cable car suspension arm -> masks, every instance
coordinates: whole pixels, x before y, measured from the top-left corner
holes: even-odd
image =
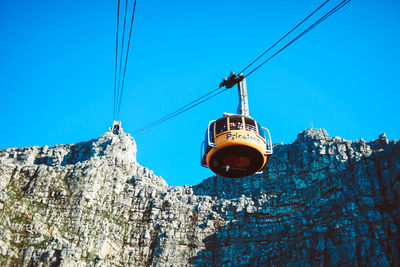
[[[233,87],[236,83],[238,85],[239,105],[237,109],[237,113],[245,116],[249,116],[249,109],[247,91],[246,79],[241,72],[238,76],[233,72],[231,72],[229,77],[228,78],[224,77],[222,82],[221,82],[219,86],[224,88],[224,86],[228,89]]]

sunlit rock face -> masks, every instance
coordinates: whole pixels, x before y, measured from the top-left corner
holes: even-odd
[[[169,266],[306,265],[310,266],[353,265],[396,266],[400,261],[400,204],[400,144],[396,141],[390,141],[383,135],[373,142],[353,141],[329,137],[325,130],[311,129],[301,132],[293,144],[276,146],[263,174],[239,179],[216,177],[208,178],[198,185],[169,187],[164,180],[136,162],[136,145],[131,136],[122,132],[116,135],[110,131],[93,140],[72,145],[0,149],[0,265],[38,266]]]

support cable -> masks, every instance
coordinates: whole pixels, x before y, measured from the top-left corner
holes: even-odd
[[[308,32],[314,28],[326,19],[344,6],[352,0],[344,0],[336,6],[327,13],[317,21],[310,26],[305,30],[280,49],[267,59],[260,64],[246,75],[244,76],[246,77],[250,76],[252,73],[261,67],[270,60],[289,46]]]
[[[218,92],[217,91],[223,87],[222,84],[221,86],[213,90],[208,93],[184,106],[152,123],[151,123],[144,127],[135,130],[134,132],[143,131],[147,129],[151,128],[168,120],[188,110],[193,108],[202,103],[216,96],[229,89],[228,87]],[[344,6],[352,0],[344,0],[328,12],[318,20],[280,49],[267,59],[260,64],[243,77],[247,77],[249,76],[258,69],[297,40],[303,36],[308,32],[317,26],[326,19]],[[265,52],[250,64],[243,70],[245,70],[249,67],[254,63],[266,53],[274,46],[278,43],[294,30],[297,26],[294,28]],[[309,15],[309,17],[317,11],[324,5],[330,0],[328,0],[321,6],[316,10]],[[300,24],[304,22],[308,17],[304,20]]]
[[[115,69],[114,86],[114,104],[113,117],[115,120],[116,112],[116,93],[117,95],[116,88],[117,74],[118,56],[118,41],[119,23],[119,16],[120,4],[120,0],[118,0],[118,5],[117,18],[117,22],[116,39],[116,45],[115,62]]]
[[[282,37],[270,47],[266,50],[248,65],[239,73],[243,73],[246,70],[262,57],[273,48],[278,44],[290,34],[300,26],[307,20],[312,16],[325,5],[331,0],[326,0],[326,1],[311,13],[293,28]]]
[[[122,40],[121,47],[120,56],[119,67],[118,78],[118,82],[117,99],[116,106],[119,106],[120,98],[118,98],[118,96],[120,89],[121,70],[122,66],[122,61],[124,48],[125,38],[126,20],[127,11],[128,7],[128,0],[126,0],[125,3],[124,21],[123,26]],[[118,117],[118,112],[117,114],[117,119]]]
[[[223,87],[218,87],[205,95],[177,110],[146,126],[135,130],[134,132],[143,131],[147,129],[151,128],[168,120],[188,110],[193,108],[202,103],[216,96],[229,89],[231,88],[226,88],[206,98],[203,98],[213,93]],[[204,99],[200,101],[197,101],[201,99]]]
[[[128,42],[127,48],[123,74],[122,83],[121,87],[119,100],[118,107],[117,115],[117,119],[119,119],[119,116],[122,99],[122,93],[123,93],[125,77],[127,65],[129,52],[131,40],[132,30],[134,18],[136,6],[136,0],[134,0],[134,4],[132,14],[130,29],[129,37]]]

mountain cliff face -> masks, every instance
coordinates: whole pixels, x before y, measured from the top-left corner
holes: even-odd
[[[212,177],[195,186],[168,186],[164,180],[136,162],[136,143],[126,132],[115,135],[108,131],[98,139],[71,145],[0,149],[0,265],[35,266],[194,266],[269,265],[365,265],[394,266],[400,264],[400,142],[390,141],[382,134],[378,140],[367,143],[363,141],[347,141],[340,138],[330,138],[324,129],[311,129],[300,133],[293,144],[276,146],[264,174],[238,179]]]

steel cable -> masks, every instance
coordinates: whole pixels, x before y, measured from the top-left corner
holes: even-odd
[[[126,0],[125,3],[124,21],[123,26],[122,40],[121,45],[120,57],[119,66],[118,79],[118,83],[117,98],[120,91],[121,70],[122,66],[122,61],[124,48],[125,38],[126,20],[127,11],[128,7],[128,0]],[[117,108],[119,105],[120,100],[118,97],[117,100]],[[117,116],[118,118],[118,114],[117,112]]]
[[[230,88],[226,88],[210,96],[210,95],[223,87],[220,86],[199,98],[180,108],[174,111],[154,122],[149,124],[144,127],[135,130],[134,132],[143,131],[147,129],[151,128],[164,122],[188,110],[193,108],[198,105],[216,96],[229,89]],[[297,40],[303,36],[341,8],[352,0],[344,0],[328,12],[318,20],[280,49],[267,59],[260,64],[255,68],[248,73],[245,77],[247,77],[253,73],[278,54]],[[273,48],[277,44],[281,41],[288,35],[292,32],[306,20],[326,4],[329,0],[326,1],[301,22],[297,25],[283,37],[279,40],[272,46],[268,49],[260,56],[246,67],[245,70],[253,64],[260,58]]]
[[[349,2],[352,0],[344,0],[336,6],[327,13],[317,21],[310,26],[300,34],[293,39],[283,47],[276,52],[271,56],[260,64],[246,75],[244,76],[247,77],[251,75],[251,74],[262,66],[293,43],[297,40],[303,36],[308,32],[314,28],[326,19],[344,6]]]
[[[114,86],[114,106],[113,117],[115,120],[116,112],[116,93],[117,95],[116,88],[117,74],[118,56],[118,42],[119,24],[119,16],[120,4],[120,0],[118,0],[118,5],[117,18],[117,22],[116,39],[116,45],[115,62],[115,69]]]
[[[293,28],[288,32],[281,38],[270,47],[266,50],[259,56],[243,69],[240,73],[242,73],[246,70],[262,57],[273,48],[278,44],[290,34],[300,26],[307,20],[312,16],[325,5],[331,0],[328,0],[326,1],[316,9],[305,18]]]
[[[134,18],[136,6],[136,0],[134,0],[134,4],[132,14],[130,29],[129,37],[128,42],[127,48],[123,74],[122,83],[121,87],[119,100],[118,107],[117,115],[117,119],[119,119],[120,107],[121,107],[122,97],[124,87],[124,83],[125,79],[127,65],[129,52],[131,40],[132,30]]]
[[[193,108],[198,105],[216,96],[229,89],[230,88],[226,88],[206,98],[199,102],[196,101],[198,100],[193,101],[185,106],[181,108],[158,120],[144,127],[135,130],[134,132],[143,131],[147,129],[151,128],[172,118],[188,110]],[[201,99],[223,87],[218,87],[220,88],[215,89],[209,93],[198,99]],[[193,106],[189,104],[194,103]]]

